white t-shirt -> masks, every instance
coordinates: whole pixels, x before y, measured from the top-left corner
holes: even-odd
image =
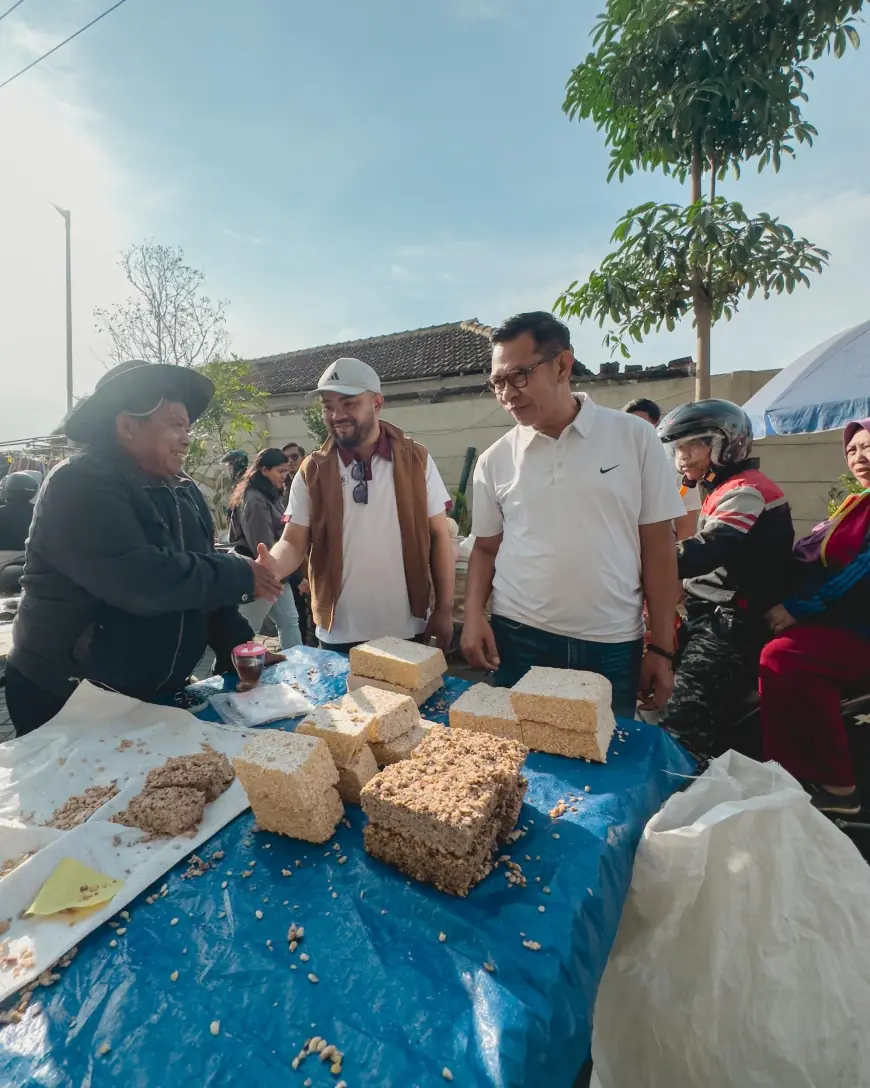
[[[605,643],[629,641],[643,635],[641,568],[639,526],[673,520],[685,513],[672,465],[653,427],[633,415],[595,405],[585,393],[578,396],[582,409],[557,440],[518,424],[481,455],[474,473],[472,532],[477,537],[504,536],[496,558],[492,613],[556,634]]]
[[[412,617],[404,570],[401,537],[393,478],[393,462],[376,454],[372,460],[372,480],[368,482],[368,504],[353,502],[353,492],[356,482],[351,477],[351,466],[345,466],[336,450],[334,456],[338,459],[343,499],[343,540],[342,586],[335,608],[333,625],[330,631],[317,627],[316,634],[322,641],[337,644],[362,641],[383,637],[412,638],[424,630],[426,621]],[[450,497],[430,454],[426,465],[427,510],[429,518],[444,512]],[[289,514],[292,523],[310,527],[310,496],[302,473],[297,473],[290,489]]]

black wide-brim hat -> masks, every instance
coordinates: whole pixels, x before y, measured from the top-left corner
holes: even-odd
[[[214,396],[215,388],[211,380],[194,369],[177,365],[151,363],[137,360],[120,363],[98,381],[92,394],[78,402],[59,429],[75,443],[87,443],[105,434],[107,424],[119,414],[132,408],[133,404],[151,399],[155,408],[162,399],[183,403],[187,409],[191,423],[201,416]]]

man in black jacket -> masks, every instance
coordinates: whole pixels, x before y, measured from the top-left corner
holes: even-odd
[[[133,361],[118,365],[98,382],[95,392],[76,406],[64,425],[67,436],[85,449],[52,470],[40,493],[27,546],[22,600],[16,619],[6,673],[7,704],[17,734],[27,733],[57,714],[81,679],[88,679],[144,701],[172,702],[209,644],[215,650],[217,672],[229,669],[232,646],[249,640],[253,633],[236,606],[256,598],[277,599],[281,584],[251,559],[214,553],[212,517],[198,487],[182,470],[191,425],[206,408],[214,392],[212,382],[192,369]]]

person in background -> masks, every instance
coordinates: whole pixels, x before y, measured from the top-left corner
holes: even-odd
[[[774,638],[762,649],[759,679],[765,760],[775,760],[802,782],[816,807],[832,816],[858,816],[862,801],[856,783],[849,741],[840,711],[840,701],[854,690],[863,695],[870,684],[870,418],[848,424],[843,433],[847,467],[864,491],[847,497],[834,515],[795,545],[796,587],[766,614]]]
[[[307,553],[312,610],[320,643],[325,648],[344,652],[360,642],[384,636],[434,638],[443,649],[451,644],[455,564],[445,511],[450,497],[426,448],[380,417],[384,401],[378,374],[362,360],[340,357],[323,372],[316,388],[329,437],[324,445],[305,459],[291,486],[289,518],[282,537],[269,554],[261,547],[260,558],[280,579],[297,570]]]
[[[0,504],[0,553],[7,552],[6,556],[0,555],[0,595],[12,595],[20,592],[20,582],[23,571],[23,556],[34,510],[33,503],[40,486],[35,473],[24,471],[8,473],[0,482],[2,497]]]
[[[670,412],[658,426],[659,437],[673,455],[677,471],[705,493],[696,536],[677,543],[679,574],[683,584],[686,621],[680,628],[681,654],[673,693],[659,722],[698,758],[714,758],[733,746],[729,728],[738,717],[743,702],[756,687],[760,652],[768,634],[763,615],[781,596],[791,565],[791,551],[794,537],[790,508],[781,488],[760,470],[758,459],[752,458],[752,424],[742,408],[725,400],[708,400],[686,404]]]
[[[283,532],[284,505],[283,501],[284,483],[288,462],[286,454],[276,448],[267,448],[259,452],[236,486],[229,500],[230,518],[229,542],[241,555],[256,559],[259,544],[271,549]],[[270,615],[277,627],[282,650],[293,647],[302,643],[295,599],[286,583],[282,594],[270,607],[268,601],[255,601],[240,607],[241,613],[258,633],[266,614]]]
[[[285,483],[285,501],[289,501],[289,491],[293,481],[306,455],[306,450],[299,444],[295,442],[286,443],[281,449],[288,459],[287,471]]]
[[[663,706],[671,693],[674,619],[679,595],[672,521],[683,512],[672,467],[652,428],[628,414],[597,406],[586,394],[573,395],[570,383],[574,360],[567,327],[550,313],[536,312],[515,316],[494,331],[490,387],[517,425],[482,454],[474,471],[472,529],[475,540],[469,563],[462,648],[473,667],[495,670],[495,685],[512,687],[533,665],[596,671],[612,681],[614,713],[633,719],[638,696],[651,710]],[[644,656],[643,596],[648,604],[651,642]],[[492,624],[486,621],[484,610],[492,591]]]
[[[304,642],[308,641],[309,634],[313,631],[310,604],[310,591],[307,575],[307,565],[304,561],[302,565],[289,579],[297,609],[301,634]],[[306,456],[306,449],[296,442],[288,442],[281,448],[288,458],[288,470],[285,484],[284,499],[285,507],[289,507],[291,485]],[[289,517],[285,516],[285,524]]]
[[[18,551],[23,552],[33,517],[33,504],[40,486],[34,475],[29,472],[12,472],[4,478],[3,495],[4,502],[0,507],[0,551]]]
[[[192,423],[204,412],[215,391],[210,380],[193,368],[130,361],[118,365],[102,377],[91,395],[77,403],[63,426],[65,435],[84,450],[54,467],[39,493],[27,545],[22,599],[13,627],[13,647],[6,666],[6,693],[9,712],[18,735],[31,731],[58,714],[80,680],[86,679],[145,702],[175,703],[208,645],[215,650],[217,671],[231,669],[231,649],[254,635],[236,607],[257,598],[273,602],[281,592],[280,582],[263,566],[239,556],[215,554],[213,521],[200,490],[182,471]]]
[[[696,535],[698,517],[701,507],[701,497],[698,487],[681,482],[678,488],[685,508],[685,513],[673,522],[677,541]],[[621,411],[635,415],[657,428],[662,415],[659,404],[647,398],[638,398],[628,402]]]
[[[236,449],[227,452],[221,459],[221,463],[227,465],[233,488],[237,485],[248,468],[249,462],[248,454],[244,450]]]

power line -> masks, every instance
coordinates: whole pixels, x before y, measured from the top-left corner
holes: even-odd
[[[74,33],[4,81],[0,83],[0,90],[50,56],[122,5],[127,0],[117,0],[117,2]],[[19,4],[24,0],[18,0]]]
[[[10,6],[7,10],[0,14],[0,21],[8,15],[24,2],[24,0],[16,0],[16,2]]]

